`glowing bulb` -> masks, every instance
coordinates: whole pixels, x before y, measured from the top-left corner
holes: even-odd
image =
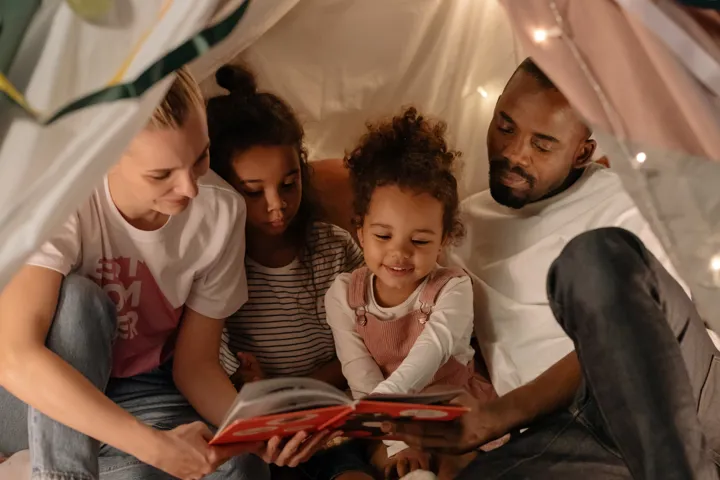
[[[715,255],[711,260],[710,265],[710,266],[712,270],[716,272],[720,271],[720,256]]]
[[[535,29],[533,33],[533,38],[536,43],[540,43],[546,41],[548,37],[548,31],[544,29]]]
[[[637,162],[642,164],[643,163],[646,161],[647,157],[647,155],[643,152],[639,152],[636,156],[635,158]]]
[[[483,98],[487,98],[488,97],[488,93],[483,87],[479,86],[477,87],[477,91]]]

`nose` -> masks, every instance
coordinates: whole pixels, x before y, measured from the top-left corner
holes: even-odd
[[[176,187],[176,191],[180,194],[188,198],[192,199],[196,197],[198,193],[197,179],[193,172],[188,172],[179,177],[179,183]]]
[[[530,162],[530,151],[528,143],[520,136],[515,136],[509,139],[503,150],[503,156],[509,160],[514,166],[519,166],[525,168],[529,166]]]
[[[270,212],[278,210],[282,210],[284,207],[284,203],[279,193],[276,189],[267,189],[265,192],[265,197],[266,199],[268,212]]]
[[[412,245],[410,242],[398,240],[392,246],[392,254],[404,259],[410,258],[412,255]]]

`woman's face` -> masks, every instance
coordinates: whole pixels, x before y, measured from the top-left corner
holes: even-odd
[[[109,173],[119,178],[113,182],[113,197],[119,195],[136,211],[151,211],[170,216],[180,214],[198,193],[197,180],[209,170],[209,142],[205,113],[197,109],[192,109],[182,127],[176,129],[168,128],[146,128],[134,138],[125,154],[117,165]],[[121,193],[115,190],[121,188]]]
[[[302,176],[298,151],[293,146],[256,146],[236,155],[233,159],[233,167],[236,177],[234,186],[245,198],[247,206],[247,226],[249,232],[257,232],[269,236],[278,236],[284,234],[297,213],[302,199]]]

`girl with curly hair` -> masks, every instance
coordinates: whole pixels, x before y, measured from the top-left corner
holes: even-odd
[[[328,322],[332,328],[337,352],[344,373],[355,398],[371,394],[403,394],[419,392],[435,386],[453,386],[465,388],[473,397],[490,399],[495,395],[491,385],[474,372],[474,351],[470,344],[473,327],[473,296],[470,278],[461,270],[442,268],[437,264],[442,248],[462,237],[463,227],[458,218],[459,196],[453,168],[460,153],[449,148],[445,139],[445,123],[430,121],[410,108],[390,121],[368,126],[368,131],[359,144],[345,159],[354,192],[354,219],[367,266],[338,276],[325,297]],[[430,468],[430,457],[399,442],[387,442],[387,451],[380,445],[381,455],[373,455],[375,465],[385,470],[386,476],[395,470],[399,477],[409,471]],[[458,466],[448,459],[437,459],[440,478],[451,478]]]

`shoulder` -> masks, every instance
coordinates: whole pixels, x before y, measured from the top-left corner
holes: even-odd
[[[212,220],[220,220],[228,218],[233,219],[245,214],[245,202],[241,195],[214,172],[210,169],[205,175],[198,180],[198,194],[191,204],[196,214],[199,214]]]
[[[459,292],[468,293],[472,294],[472,283],[471,279],[468,274],[460,269],[457,268],[447,269],[455,271],[459,270],[462,273],[458,273],[453,277],[448,280],[441,292],[441,295],[452,291]]]
[[[322,222],[315,222],[306,240],[311,248],[314,257],[323,260],[333,258],[339,261],[344,260],[349,250],[354,248],[358,248],[355,242],[349,232],[335,225]]]
[[[337,276],[328,290],[326,296],[329,298],[346,299],[352,280],[352,273],[342,273]]]
[[[309,241],[316,245],[345,246],[350,243],[354,244],[354,241],[351,235],[345,230],[335,225],[322,222],[314,222],[311,229]]]
[[[327,313],[326,317],[329,324],[331,325],[338,320],[336,318],[338,314],[347,315],[351,314],[352,310],[349,303],[349,293],[352,277],[350,273],[342,273],[336,277],[332,284],[325,294],[325,305]]]

